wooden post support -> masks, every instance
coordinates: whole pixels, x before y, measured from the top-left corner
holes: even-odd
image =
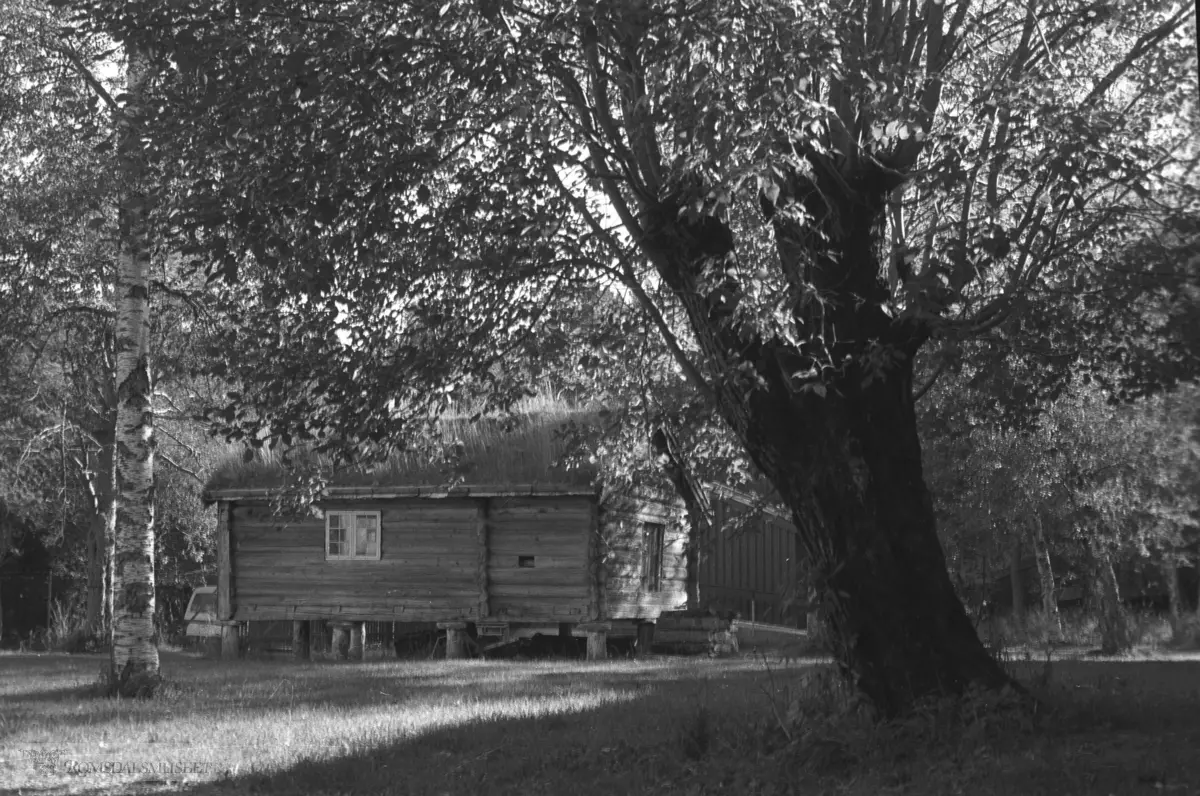
[[[479,592],[478,603],[478,619],[483,620],[490,616],[489,576],[488,571],[490,548],[488,510],[489,512],[489,499],[482,499],[478,502],[477,515],[477,533],[478,555],[476,579]]]
[[[591,631],[587,633],[587,660],[603,660],[607,658],[607,634],[603,631]]]
[[[240,656],[240,642],[239,627],[237,622],[229,621],[221,623],[221,658],[224,660],[237,660]]]
[[[232,620],[235,608],[233,601],[232,551],[230,529],[231,508],[228,502],[222,501],[218,503],[216,528],[218,582],[217,587],[217,620]]]
[[[292,656],[294,660],[301,661],[307,661],[311,659],[310,648],[310,643],[309,624],[307,620],[294,620],[292,624]]]
[[[636,652],[639,657],[650,654],[652,647],[655,628],[655,623],[647,621],[641,622],[637,625],[637,631]]]
[[[309,620],[310,649],[312,653],[323,653],[328,652],[325,643],[325,620]]]
[[[384,657],[392,657],[395,655],[394,646],[394,623],[389,621],[382,624],[382,653]]]
[[[602,660],[607,659],[607,635],[611,628],[611,622],[590,622],[579,624],[579,629],[585,631],[587,636],[587,660]]]
[[[363,660],[365,656],[365,623],[357,621],[350,624],[350,635],[348,655],[351,660]]]
[[[349,627],[347,623],[338,622],[333,624],[332,652],[335,660],[346,660],[349,655],[350,638]]]
[[[466,657],[465,642],[464,638],[467,625],[466,621],[438,622],[438,628],[446,631],[446,659],[460,659]]]

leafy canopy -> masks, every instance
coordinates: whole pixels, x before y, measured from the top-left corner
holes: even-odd
[[[475,391],[501,406],[522,393],[519,360],[532,358],[602,290],[656,331],[678,370],[703,394],[736,380],[753,384],[778,367],[798,392],[818,398],[851,370],[867,383],[928,336],[970,340],[1026,317],[1048,349],[1088,352],[1076,336],[1128,295],[1113,287],[1113,269],[1131,267],[1150,281],[1181,253],[1195,255],[1195,229],[1181,223],[1196,204],[1190,3],[1174,2],[842,2],[610,0],[569,5],[499,0],[481,3],[159,2],[77,3],[93,21],[157,59],[156,110],[148,138],[166,174],[160,218],[226,287],[228,376],[245,384],[221,418],[234,435],[340,438],[353,446],[397,441],[413,421]],[[702,261],[683,282],[647,246],[647,230],[666,214],[684,221],[721,257]],[[820,252],[848,233],[866,236],[877,257],[866,265]],[[824,207],[864,196],[867,228],[847,230]],[[714,351],[697,325],[712,321],[746,344]],[[1115,262],[1112,255],[1151,239],[1142,256]],[[704,297],[707,316],[687,308],[694,294]]]

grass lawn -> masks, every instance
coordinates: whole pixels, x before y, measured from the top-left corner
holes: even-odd
[[[97,699],[87,693],[103,662],[100,656],[0,654],[0,792],[33,794],[164,793],[637,794],[782,793],[919,794],[1200,794],[1200,654],[1114,660],[1058,659],[1047,669],[1037,661],[1010,663],[1017,675],[1038,684],[1045,706],[1035,720],[985,697],[933,706],[902,726],[873,725],[832,687],[827,665],[817,662],[764,665],[762,660],[653,659],[645,662],[375,662],[361,663],[219,662],[168,651],[162,660],[171,685],[159,698],[141,701]]]

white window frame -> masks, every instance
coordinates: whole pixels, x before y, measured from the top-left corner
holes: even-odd
[[[365,511],[343,510],[331,511],[325,510],[325,560],[330,561],[376,561],[381,559],[382,535],[381,513],[377,511]],[[349,547],[355,538],[358,517],[373,517],[377,537],[373,554],[357,555],[352,550],[347,554],[334,555],[330,553],[330,541],[331,521],[332,517],[338,517],[346,533],[343,543]]]

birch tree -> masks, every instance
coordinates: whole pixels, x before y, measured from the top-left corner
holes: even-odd
[[[124,194],[120,207],[116,339],[117,367],[117,408],[115,446],[115,465],[117,479],[113,617],[111,662],[113,676],[128,682],[133,675],[156,675],[160,665],[155,635],[154,510],[154,420],[150,354],[150,281],[151,243],[149,239],[145,187],[146,167],[140,116],[148,68],[145,57],[134,48],[127,53],[126,78],[126,104],[119,121],[118,159]]]

